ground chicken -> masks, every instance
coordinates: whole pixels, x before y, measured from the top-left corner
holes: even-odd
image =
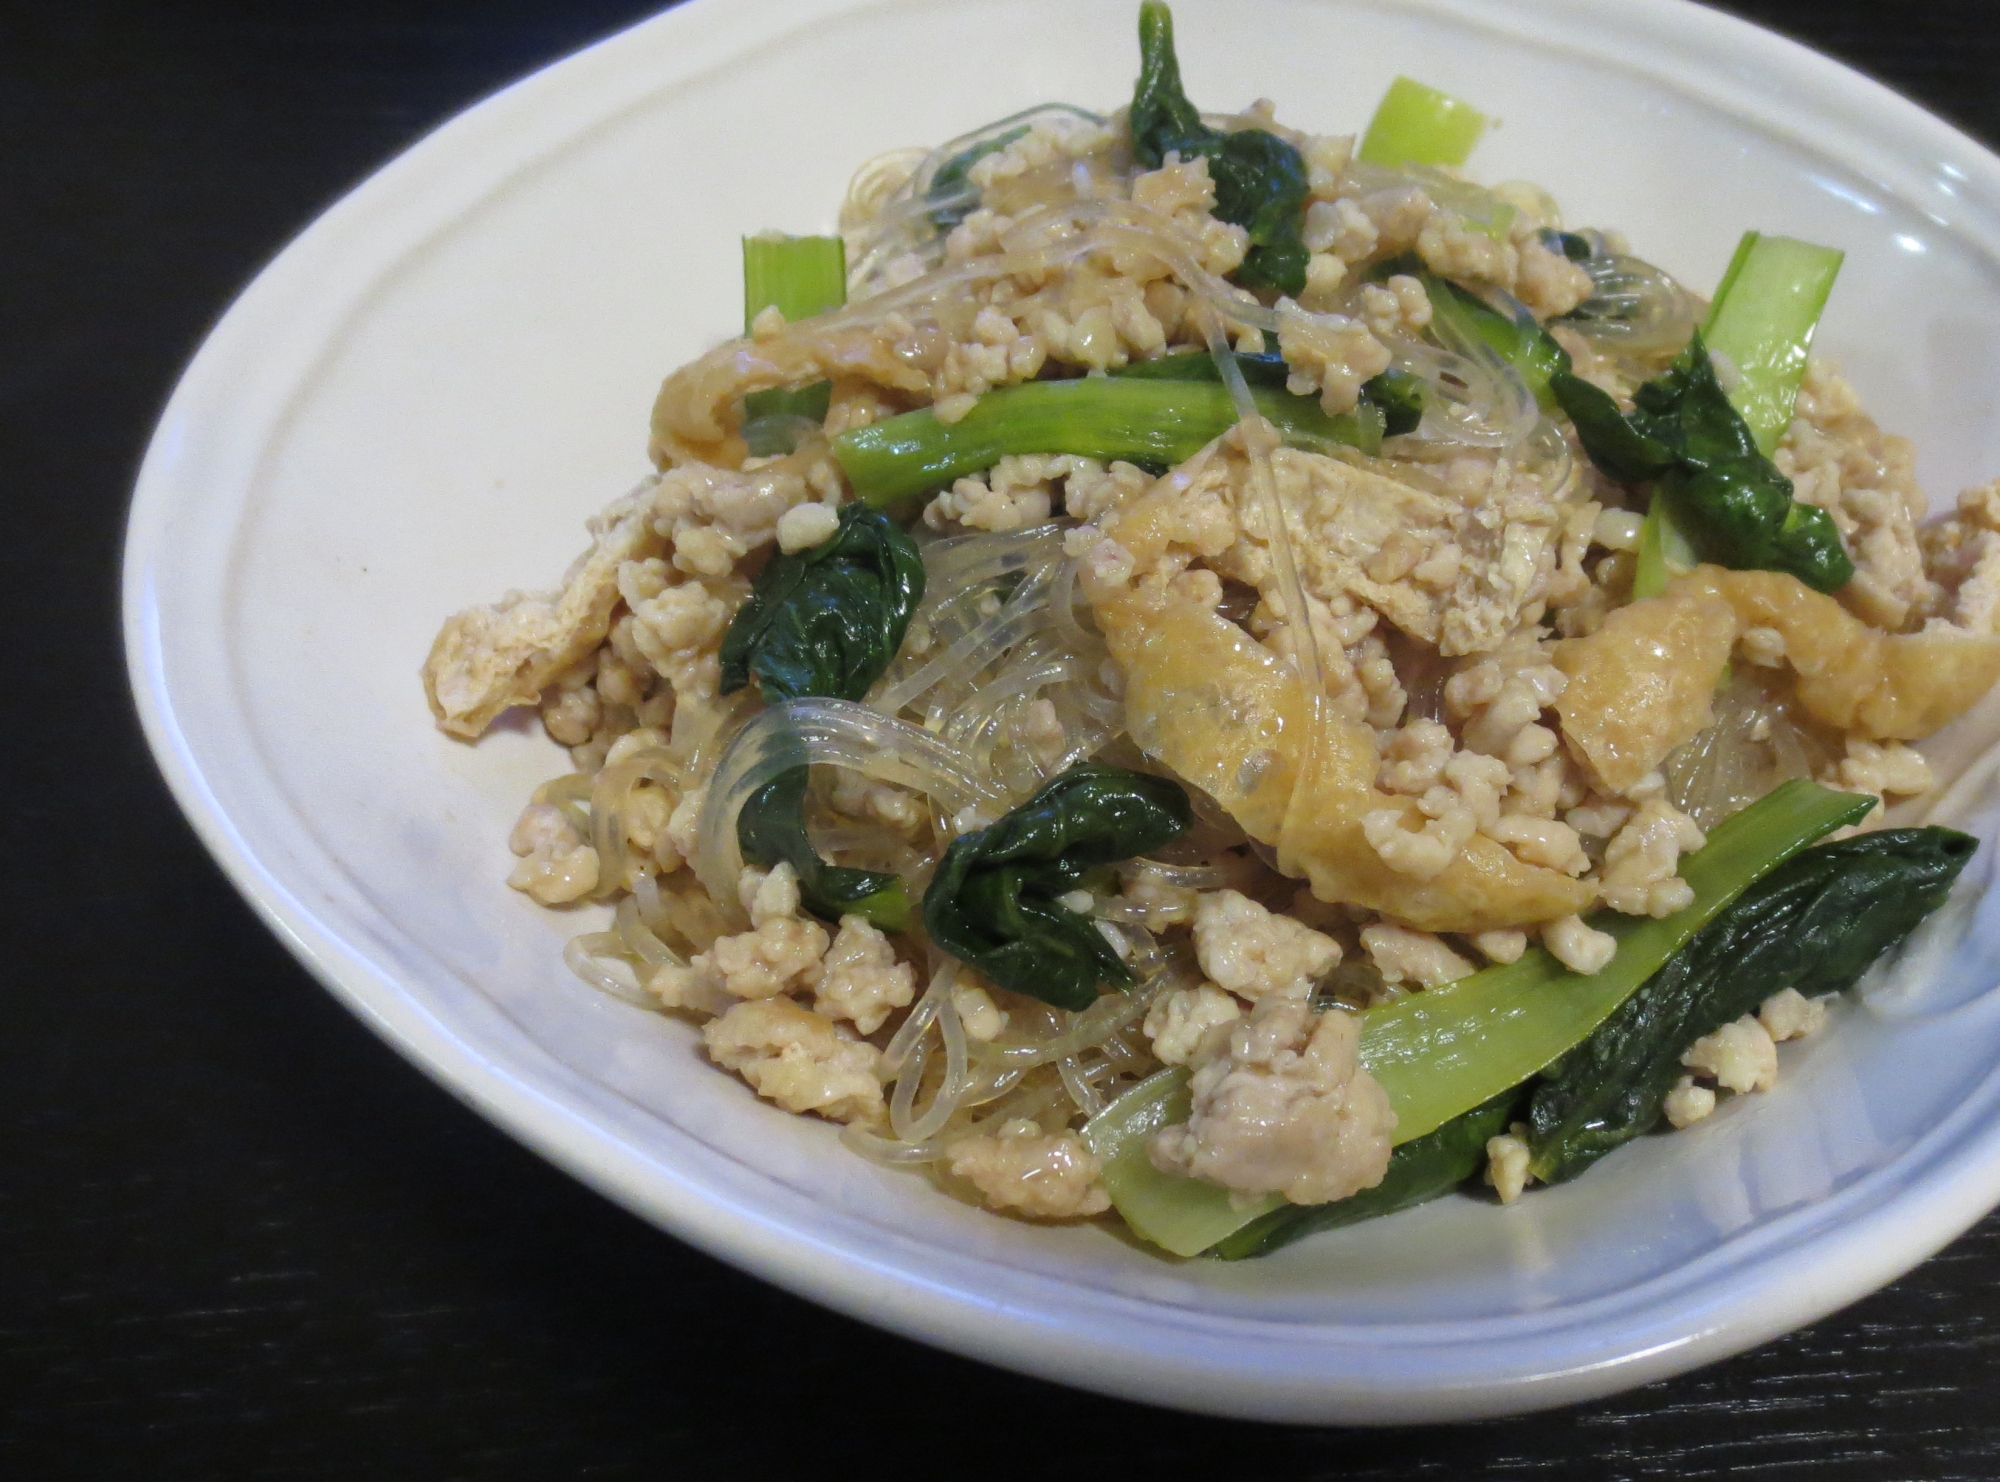
[[[1922,615],[1980,636],[2000,632],[2000,478],[1962,493],[1952,514],[1918,531],[1931,590]]]
[[[1264,998],[1195,1069],[1191,1084],[1192,1110],[1188,1123],[1163,1129],[1148,1144],[1149,1159],[1162,1171],[1201,1178],[1248,1196],[1279,1193],[1294,1204],[1330,1202],[1379,1183],[1387,1168],[1395,1117],[1384,1091],[1358,1064],[1359,1019],[1339,1009],[1317,1014],[1298,996],[1274,995]]]
[[[1132,465],[1118,464],[1115,478],[1098,460],[1069,455],[1008,455],[983,474],[958,479],[951,488],[936,496],[924,510],[924,524],[942,531],[956,525],[993,532],[1021,529],[1047,521],[1060,496],[1066,505],[1075,502],[1096,511],[1144,487],[1144,478]]]
[[[550,804],[534,803],[524,810],[509,837],[510,848],[521,859],[508,876],[508,884],[546,906],[564,904],[587,896],[598,885],[600,865],[596,849],[583,843],[579,834],[560,809]]]
[[[1236,891],[1221,890],[1203,893],[1195,911],[1193,934],[1197,957],[1204,972],[1216,985],[1252,1002],[1270,995],[1305,995],[1312,983],[1339,963],[1342,950],[1334,940],[1290,918],[1272,912]]]
[[[767,872],[747,866],[738,877],[738,899],[754,928],[798,915],[801,903],[796,870],[788,862],[781,862]]]
[[[822,960],[820,976],[814,990],[816,1008],[829,1018],[850,1020],[860,1034],[869,1035],[881,1026],[893,1010],[908,1006],[913,1001],[915,974],[911,965],[897,962],[892,944],[882,932],[859,915],[843,916],[837,936]]]
[[[837,510],[826,504],[806,503],[788,510],[777,522],[776,535],[781,551],[788,555],[822,544],[838,530],[839,518]]]
[[[1683,1065],[1716,1081],[1723,1088],[1740,1093],[1768,1090],[1775,1083],[1778,1067],[1774,1039],[1756,1017],[1747,1015],[1697,1040],[1681,1057]]]
[[[1693,890],[1677,876],[1680,855],[1700,849],[1706,840],[1698,824],[1660,797],[1646,800],[1607,844],[1601,876],[1604,904],[1621,913],[1664,918],[1693,903]]]
[[[947,1147],[950,1173],[973,1184],[987,1206],[1039,1219],[1068,1219],[1100,1214],[1110,1207],[1110,1198],[1099,1180],[1102,1165],[1073,1132],[1046,1134],[1036,1122],[1025,1118],[1008,1121],[990,1135],[981,1133],[959,1138]]]
[[[1923,755],[1900,741],[1877,743],[1857,737],[1847,737],[1845,747],[1846,755],[1838,764],[1829,780],[1833,786],[1849,791],[1870,793],[1881,799],[1887,794],[1914,796],[1930,791],[1935,784],[1929,764]]]
[[[1870,624],[1891,632],[1903,630],[1911,613],[1935,605],[1935,587],[1927,575],[1917,526],[1925,514],[1926,500],[1915,479],[1915,452],[1907,439],[1882,433],[1847,383],[1828,362],[1812,358],[1799,390],[1793,418],[1772,457],[1778,468],[1792,480],[1794,499],[1828,510],[1856,569],[1840,593],[1841,601]]]
[[[1617,939],[1609,934],[1591,928],[1576,915],[1569,915],[1547,923],[1540,929],[1544,946],[1571,971],[1588,976],[1601,971],[1616,953]]]
[[[753,924],[750,931],[718,937],[708,950],[695,956],[686,967],[666,966],[655,971],[647,986],[668,1007],[713,1011],[719,997],[760,1000],[816,986],[822,975],[822,960],[828,949],[828,932],[816,921],[801,917],[796,874],[783,862],[768,873],[745,868],[738,882],[739,897]]]
[[[1010,1015],[998,1007],[986,986],[968,980],[963,973],[951,991],[951,999],[966,1035],[972,1041],[986,1043],[996,1039],[1008,1023]]]
[[[1360,934],[1363,947],[1389,986],[1407,983],[1425,987],[1437,986],[1471,974],[1476,968],[1435,935],[1384,921],[1363,928]]]
[[[1517,930],[1480,932],[1472,937],[1472,944],[1489,962],[1500,964],[1510,964],[1519,960],[1525,953],[1528,941],[1527,933]]]
[[[1670,1125],[1677,1129],[1684,1128],[1711,1115],[1716,1105],[1716,1097],[1713,1090],[1697,1083],[1692,1076],[1683,1075],[1663,1100],[1662,1110]]]
[[[1173,989],[1163,994],[1150,1005],[1142,1026],[1156,1057],[1167,1065],[1187,1065],[1211,1048],[1211,1040],[1243,1017],[1243,1008],[1235,998],[1209,983],[1190,988]]]
[[[870,1044],[846,1037],[833,1022],[785,998],[740,1002],[702,1028],[707,1053],[718,1065],[741,1074],[757,1093],[793,1113],[813,1112],[841,1122],[875,1121],[883,1109],[881,1085],[876,1073],[878,1053]]]
[[[1526,1129],[1516,1123],[1514,1129],[1489,1139],[1486,1145],[1487,1163],[1483,1180],[1493,1188],[1502,1204],[1509,1204],[1519,1198],[1530,1179],[1530,1149],[1524,1137],[1519,1134]]]
[[[1758,1010],[1757,1019],[1774,1041],[1780,1042],[1809,1036],[1819,1031],[1825,1023],[1827,1012],[1824,1000],[1808,998],[1793,988],[1787,988],[1765,1000]]]

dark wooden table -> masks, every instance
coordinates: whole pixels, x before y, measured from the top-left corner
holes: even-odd
[[[503,1138],[402,1062],[312,983],[238,900],[180,820],[143,749],[126,689],[116,625],[116,567],[128,488],[151,424],[182,363],[243,281],[326,204],[408,141],[492,89],[650,11],[650,0],[349,0],[328,6],[253,0],[0,3],[0,584],[15,675],[3,710],[10,753],[0,896],[0,1478],[732,1477],[983,1474],[1312,1478],[2000,1477],[2000,1217],[1884,1293],[1760,1352],[1602,1404],[1514,1421],[1418,1431],[1287,1430],[1191,1418],[1079,1394],[930,1351],[797,1301],[644,1226]],[[1991,141],[2000,137],[2000,33],[1987,3],[1760,0],[1731,7],[1858,64]]]

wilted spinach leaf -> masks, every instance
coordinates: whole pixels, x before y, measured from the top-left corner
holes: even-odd
[[[1654,480],[1701,559],[1732,568],[1784,571],[1819,591],[1832,592],[1850,580],[1854,569],[1828,512],[1794,500],[1792,483],[1757,448],[1752,433],[1721,387],[1698,331],[1667,371],[1637,389],[1633,412],[1623,415],[1610,395],[1564,368],[1549,376],[1549,385],[1595,465],[1610,478],[1628,484]]]
[[[1031,126],[1024,124],[988,139],[982,140],[953,156],[937,169],[926,189],[925,196],[931,207],[927,214],[932,225],[940,234],[952,231],[978,204],[978,191],[969,178],[969,170],[978,160],[997,152],[1025,136]]]
[[[1171,11],[1162,0],[1145,0],[1140,13],[1141,67],[1129,116],[1134,156],[1149,168],[1159,168],[1170,150],[1183,159],[1206,157],[1216,194],[1215,217],[1246,228],[1252,246],[1233,277],[1246,286],[1266,286],[1294,296],[1303,291],[1309,253],[1300,236],[1308,188],[1308,172],[1297,148],[1265,130],[1226,132],[1208,128],[1183,90],[1174,47]]]
[[[1528,1114],[1533,1172],[1546,1183],[1567,1179],[1658,1123],[1664,1098],[1681,1073],[1680,1056],[1693,1041],[1756,1009],[1764,999],[1788,987],[1812,997],[1845,989],[1941,903],[1977,846],[1977,840],[1948,828],[1931,827],[1873,832],[1804,850],[1757,882],[1692,939],[1585,1040],[1548,1070],[1533,1091]]]
[[[1543,245],[1573,262],[1587,261],[1595,255],[1595,250],[1590,240],[1578,234],[1551,228],[1543,228],[1538,234]]]
[[[754,675],[764,699],[772,703],[815,695],[859,701],[893,660],[924,590],[924,566],[916,547],[894,519],[858,501],[842,508],[836,533],[818,546],[773,558],[755,580],[752,593],[733,619],[720,648],[721,694],[734,693]]]
[[[894,873],[866,871],[824,863],[813,849],[805,824],[804,804],[810,768],[803,764],[779,774],[749,797],[739,811],[736,828],[740,852],[746,863],[768,870],[783,861],[791,864],[798,877],[801,903],[815,915],[836,923],[843,915],[860,915],[883,930],[900,931],[909,925],[910,907],[902,879]]]
[[[1363,383],[1360,393],[1362,400],[1379,408],[1384,416],[1384,436],[1396,436],[1416,430],[1421,423],[1429,399],[1430,387],[1423,378],[1410,372],[1390,368]]]
[[[1185,791],[1173,780],[1088,762],[1068,769],[988,828],[962,835],[949,846],[923,898],[923,925],[936,944],[985,973],[998,984],[1063,1009],[1081,1010],[1097,999],[1100,983],[1128,986],[1134,978],[1090,919],[1063,906],[1056,898],[1076,888],[1089,871],[1143,854],[1180,835],[1192,817]]]

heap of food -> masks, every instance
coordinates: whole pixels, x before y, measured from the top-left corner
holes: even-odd
[[[861,169],[834,238],[746,238],[746,331],[668,377],[652,418],[656,475],[605,511],[561,586],[452,617],[423,671],[440,726],[470,740],[510,706],[534,705],[575,770],[540,787],[513,832],[514,886],[542,905],[613,904],[613,925],[571,942],[570,966],[609,993],[699,1022],[705,1054],[782,1109],[838,1121],[847,1147],[1002,1212],[1048,1220],[1117,1213],[1166,1251],[1239,1255],[1440,1194],[1483,1174],[1502,1200],[1775,1080],[1778,1050],[1942,900],[1975,845],[1945,828],[1875,830],[1881,799],[1933,786],[1917,742],[1972,706],[2000,674],[2000,483],[1928,526],[1907,443],[1879,432],[1836,371],[1807,352],[1841,254],[1753,231],[1706,305],[1610,231],[1570,229],[1535,185],[1477,186],[1460,169],[1484,122],[1468,105],[1399,79],[1360,142],[1283,128],[1264,101],[1232,116],[1201,114],[1183,93],[1166,6],[1147,0],[1133,102],[1111,117],[1053,105]]]

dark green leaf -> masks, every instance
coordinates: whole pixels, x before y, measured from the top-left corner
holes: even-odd
[[[1097,998],[1101,983],[1128,986],[1133,977],[1089,918],[1068,909],[1056,898],[1078,887],[1090,871],[1141,855],[1175,838],[1189,826],[1191,813],[1185,791],[1169,779],[1087,762],[1062,773],[990,827],[960,836],[946,850],[921,905],[924,925],[934,943],[982,971],[1000,985],[1064,1009],[1084,1009]]]
[[[1024,124],[988,139],[982,140],[953,156],[937,169],[926,189],[926,197],[932,208],[927,214],[934,228],[941,233],[952,231],[976,207],[978,196],[968,176],[972,165],[1023,137],[1029,132],[1029,125]]]
[[[1565,369],[1550,376],[1550,388],[1561,409],[1569,417],[1588,456],[1601,472],[1618,483],[1635,484],[1655,478],[1675,465],[1674,450],[1636,428],[1620,410],[1613,396]]]
[[[1286,1205],[1263,1216],[1219,1242],[1207,1253],[1231,1260],[1265,1255],[1308,1235],[1398,1212],[1447,1194],[1478,1173],[1486,1162],[1486,1141],[1508,1130],[1521,1102],[1523,1090],[1516,1086],[1424,1135],[1394,1148],[1382,1182],[1347,1198],[1320,1205]]]
[[[1874,832],[1804,850],[1751,886],[1618,1008],[1589,1038],[1551,1067],[1534,1089],[1528,1115],[1533,1172],[1546,1183],[1571,1178],[1612,1150],[1658,1124],[1664,1098],[1682,1072],[1680,1056],[1693,1041],[1752,1011],[1766,998],[1790,986],[1811,997],[1844,989],[1942,903],[1978,842],[1953,830],[1933,827]]]
[[[1853,566],[1828,513],[1795,501],[1792,483],[1758,449],[1751,431],[1722,388],[1698,332],[1668,370],[1637,390],[1633,412],[1622,415],[1608,394],[1563,370],[1549,384],[1592,460],[1607,477],[1628,484],[1652,480],[1671,501],[1676,522],[1702,560],[1732,568],[1786,572],[1819,591],[1835,591],[1853,576]]]
[[[816,547],[773,558],[754,581],[752,593],[732,622],[720,648],[721,693],[734,693],[755,676],[764,699],[772,703],[811,696],[860,700],[893,660],[924,590],[924,567],[914,544],[893,519],[858,501],[841,508],[837,533]]]
[[[1411,373],[1391,368],[1363,383],[1360,394],[1361,402],[1378,410],[1383,416],[1382,436],[1392,436],[1412,431],[1420,424],[1430,391],[1426,381]],[[1212,353],[1199,350],[1179,352],[1149,360],[1134,361],[1108,372],[1111,377],[1128,379],[1215,382],[1221,378]],[[1249,386],[1284,391],[1291,372],[1283,356],[1274,352],[1232,353],[1236,364]]]
[[[1209,129],[1184,92],[1175,53],[1170,9],[1160,0],[1146,0],[1139,15],[1141,64],[1129,117],[1135,159],[1149,168],[1159,168],[1170,151],[1183,159],[1206,157],[1216,194],[1215,216],[1246,228],[1252,246],[1234,277],[1240,283],[1296,296],[1304,288],[1308,252],[1300,235],[1308,188],[1308,173],[1298,149],[1267,131],[1252,129],[1229,132]]]
[[[1755,439],[1740,414],[1729,401],[1698,332],[1666,371],[1640,386],[1634,395],[1633,427],[1672,448],[1680,461],[1693,469],[1717,468],[1757,454]]]
[[[805,823],[804,806],[810,768],[803,764],[781,773],[750,796],[739,811],[736,827],[740,851],[746,863],[768,870],[781,862],[789,863],[797,874],[802,904],[815,915],[837,923],[843,915],[860,915],[883,930],[900,931],[909,925],[910,905],[900,876],[831,865],[821,860],[812,846]]]
[[[1551,250],[1559,253],[1569,260],[1575,262],[1586,261],[1594,255],[1592,244],[1587,238],[1577,234],[1554,229],[1543,229],[1539,234],[1542,243]]]
[[[1213,354],[1204,349],[1174,353],[1148,360],[1132,361],[1107,373],[1114,378],[1200,382],[1219,382],[1221,377]],[[1274,352],[1233,353],[1234,360],[1248,385],[1283,390],[1290,374],[1290,368],[1281,355]]]
[[[1420,376],[1393,368],[1382,372],[1361,386],[1361,400],[1379,408],[1384,418],[1384,436],[1396,436],[1416,430],[1421,423],[1428,402],[1430,387]]]
[[[1136,159],[1150,169],[1162,166],[1166,150],[1180,147],[1178,143],[1208,133],[1198,111],[1185,94],[1178,66],[1170,8],[1159,0],[1149,0],[1141,6],[1139,21],[1141,66],[1129,115],[1129,127]]]
[[[1570,372],[1570,357],[1525,306],[1504,295],[1505,311],[1456,284],[1414,265],[1410,270],[1423,284],[1432,307],[1434,320],[1455,327],[1461,335],[1482,340],[1521,375],[1528,387],[1545,407],[1550,403],[1552,377]]]

